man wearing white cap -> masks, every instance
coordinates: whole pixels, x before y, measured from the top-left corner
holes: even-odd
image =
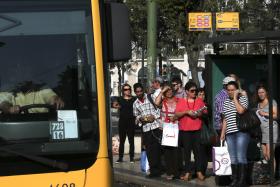
[[[228,95],[226,89],[225,89],[227,84],[232,81],[237,81],[232,77],[228,76],[223,79],[223,89],[219,91],[217,95],[215,96],[214,105],[214,127],[219,135],[220,135],[220,133],[222,125],[222,116],[221,116],[223,109],[223,105],[224,101],[228,98]]]

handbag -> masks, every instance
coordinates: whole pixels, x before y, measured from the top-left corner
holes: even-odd
[[[146,151],[144,149],[141,153],[140,159],[140,163],[141,171],[146,172],[146,174],[149,170],[150,169],[149,164],[147,157]]]
[[[212,148],[213,162],[213,172],[217,175],[219,176],[230,175],[232,174],[231,165],[230,155],[229,154],[226,142],[225,143],[223,147],[223,141],[221,141],[220,147],[214,147]]]
[[[260,120],[255,111],[249,109],[242,113],[243,114],[236,113],[236,118],[237,126],[240,131],[249,131],[256,128],[260,126],[261,123]]]
[[[215,131],[211,125],[212,124],[208,124],[208,126],[204,123],[203,122],[200,132],[201,130],[200,139],[200,143],[203,145],[215,145],[217,143],[217,139],[218,137]]]

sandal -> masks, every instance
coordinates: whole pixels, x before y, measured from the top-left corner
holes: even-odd
[[[182,180],[187,181],[191,180],[191,174],[189,173],[184,174],[186,175],[180,176],[181,181]]]

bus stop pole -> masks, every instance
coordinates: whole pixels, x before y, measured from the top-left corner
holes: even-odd
[[[268,73],[269,91],[270,95],[269,100],[269,140],[270,154],[270,158],[269,162],[270,166],[270,186],[272,186],[274,182],[274,158],[273,139],[273,64],[272,53],[271,49],[270,42],[269,40],[266,40],[266,50],[268,61]]]

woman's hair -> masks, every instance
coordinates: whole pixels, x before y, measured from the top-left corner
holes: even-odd
[[[197,87],[196,83],[190,81],[186,83],[185,86],[185,90],[188,90],[193,87],[197,88]]]
[[[172,90],[172,96],[174,96],[176,92],[174,92],[174,90],[172,88],[172,84],[170,83],[164,83],[163,87],[167,86],[171,88],[170,89]],[[168,90],[162,94],[164,95],[162,96],[166,97],[166,95],[165,95]]]
[[[125,87],[129,87],[131,91],[131,86],[128,84],[126,83],[122,85],[122,95],[124,93],[124,89]]]
[[[236,89],[239,89],[239,86],[237,82],[235,81],[231,81],[226,85],[226,89],[229,85],[233,85]]]
[[[269,98],[269,94],[267,86],[263,83],[259,83],[256,87],[256,89],[253,99],[253,101],[256,105],[260,100],[258,94],[259,89],[264,89],[266,92],[268,100]]]

